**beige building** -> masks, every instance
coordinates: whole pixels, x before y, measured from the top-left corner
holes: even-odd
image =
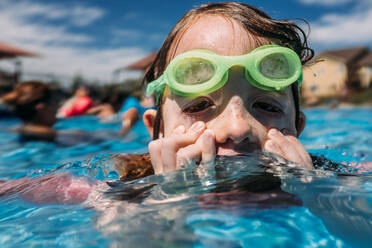
[[[304,66],[303,71],[303,75],[302,96],[308,104],[317,103],[319,99],[332,98],[345,98],[350,90],[355,89],[367,88],[371,86],[372,73],[371,69],[372,63],[372,54],[367,47],[361,47],[357,48],[353,48],[328,51],[321,53],[312,60],[309,64]]]
[[[372,87],[372,51],[370,51],[369,54],[368,54],[359,61],[359,68],[356,73],[357,79],[359,81],[360,85],[360,87],[364,89]]]

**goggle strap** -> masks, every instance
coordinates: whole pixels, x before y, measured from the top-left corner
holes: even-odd
[[[160,104],[160,99],[162,95],[163,90],[165,87],[165,85],[163,85],[162,90],[161,90],[157,92],[156,93],[155,99],[155,103],[158,107],[159,102]]]
[[[153,81],[147,85],[146,91],[146,95],[149,96],[150,96],[155,93],[156,94],[155,97],[156,104],[160,103],[159,102],[159,99],[166,85],[166,83],[164,79],[164,75],[161,75],[159,78]]]
[[[147,96],[151,96],[154,92],[158,92],[164,88],[165,82],[163,74],[162,76],[148,84],[146,90],[146,94]]]

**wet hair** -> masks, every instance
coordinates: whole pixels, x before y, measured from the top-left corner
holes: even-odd
[[[292,49],[297,53],[303,65],[314,56],[314,51],[308,47],[306,34],[298,25],[287,20],[274,20],[265,13],[257,8],[247,4],[235,2],[223,2],[204,4],[198,8],[188,11],[177,23],[168,35],[164,42],[155,59],[144,75],[144,85],[154,80],[164,72],[168,63],[168,59],[174,55],[168,53],[173,45],[176,47],[184,31],[196,21],[200,17],[206,15],[218,15],[232,19],[241,25],[252,37],[257,46],[262,45],[257,37],[270,39],[274,43]],[[296,128],[298,128],[299,120],[299,99],[298,84],[295,83],[291,85],[293,94],[296,113]],[[161,113],[162,97],[160,97],[158,104],[158,111],[154,125],[153,139],[157,139],[159,135],[161,118]]]
[[[49,103],[51,99],[52,92],[47,85],[41,82],[37,81],[27,81],[19,84],[15,87],[13,91],[10,92],[3,96],[2,95],[2,100],[8,104],[14,106],[16,114],[20,117],[23,122],[32,122],[37,114],[36,105],[40,103]]]

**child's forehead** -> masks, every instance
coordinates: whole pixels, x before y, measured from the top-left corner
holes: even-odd
[[[232,56],[240,55],[248,53],[261,45],[268,44],[270,43],[268,39],[254,36],[248,32],[236,21],[230,18],[219,15],[207,15],[198,18],[185,28],[180,37],[175,51],[171,53],[175,56],[190,50],[199,49],[205,49],[213,51],[216,53],[221,55]]]

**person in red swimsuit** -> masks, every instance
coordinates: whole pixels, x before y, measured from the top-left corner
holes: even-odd
[[[92,107],[93,103],[93,102],[89,95],[89,91],[88,89],[84,87],[79,87],[75,92],[72,98],[71,98],[64,103],[62,107],[58,110],[57,117],[61,117],[63,118],[77,116],[82,115],[88,111],[88,109]]]

